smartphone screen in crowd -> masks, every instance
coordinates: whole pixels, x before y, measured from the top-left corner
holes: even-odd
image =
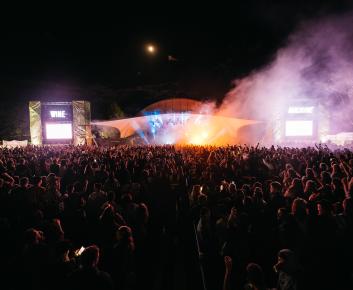
[[[80,256],[85,249],[85,247],[81,246],[81,248],[75,251],[75,255],[78,256]]]

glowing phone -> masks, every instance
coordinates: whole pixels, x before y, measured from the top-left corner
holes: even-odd
[[[85,247],[81,246],[81,248],[75,251],[75,255],[78,256],[80,256],[85,249]]]

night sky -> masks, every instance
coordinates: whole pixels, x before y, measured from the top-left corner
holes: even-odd
[[[153,101],[174,96],[221,101],[225,94],[231,87],[232,80],[243,76],[269,62],[279,47],[284,46],[288,36],[301,22],[328,14],[335,14],[350,10],[352,6],[351,1],[282,1],[238,1],[226,8],[228,14],[216,13],[204,15],[201,11],[186,16],[179,14],[172,16],[159,11],[160,18],[150,17],[119,22],[104,28],[79,26],[80,28],[64,26],[60,29],[48,27],[26,31],[2,31],[0,55],[0,97],[5,101],[24,102],[35,99],[52,100],[88,99],[94,102],[98,100],[112,100],[118,103],[129,116]],[[148,43],[156,44],[158,50],[155,55],[147,55],[144,46]],[[172,56],[178,61],[168,61],[168,56]]]

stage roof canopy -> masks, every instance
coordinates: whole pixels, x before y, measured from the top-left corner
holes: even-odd
[[[198,113],[202,105],[202,102],[196,100],[185,98],[170,98],[172,99],[162,100],[154,103],[144,108],[140,113],[143,115],[152,112],[157,111],[162,114],[165,113],[170,113],[191,112]]]

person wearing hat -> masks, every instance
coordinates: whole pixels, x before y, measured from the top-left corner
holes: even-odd
[[[297,276],[299,268],[297,260],[294,252],[289,249],[283,249],[278,252],[278,257],[277,255],[278,261],[274,266],[274,270],[278,275],[277,290],[297,290]]]

